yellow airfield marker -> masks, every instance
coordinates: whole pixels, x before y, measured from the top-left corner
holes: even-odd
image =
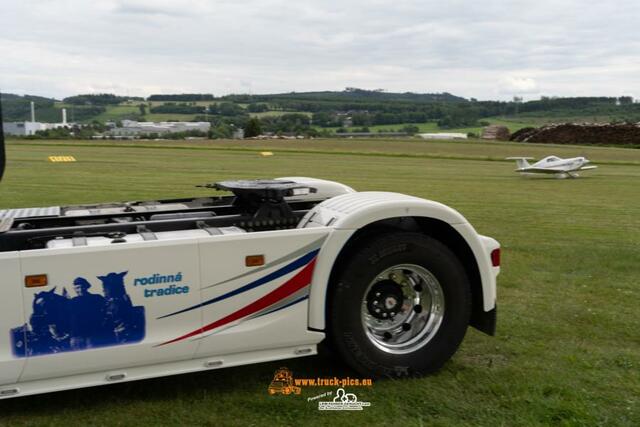
[[[264,157],[272,156],[274,155],[273,152],[267,151],[263,152],[260,152],[260,155]]]
[[[48,158],[49,162],[76,162],[76,161],[75,157],[71,156],[49,156]]]

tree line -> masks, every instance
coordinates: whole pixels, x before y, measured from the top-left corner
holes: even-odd
[[[140,113],[126,116],[133,119],[142,119],[147,113],[168,114],[187,114],[223,127],[229,125],[239,126],[247,123],[250,113],[260,113],[270,111],[303,113],[311,113],[308,127],[335,128],[347,125],[363,127],[379,125],[410,124],[437,122],[443,129],[478,125],[484,118],[496,116],[552,116],[563,117],[580,116],[587,117],[608,116],[620,121],[640,121],[640,105],[629,96],[615,97],[574,97],[560,98],[546,97],[526,102],[516,99],[509,101],[481,101],[463,98],[447,93],[436,94],[390,93],[378,90],[371,91],[355,88],[337,92],[317,92],[258,95],[238,94],[216,98],[211,94],[190,94],[152,95],[145,99],[119,96],[112,94],[85,94],[64,98],[70,121],[86,122],[105,112],[109,106],[134,101],[139,102]],[[42,97],[10,95],[2,95],[6,121],[30,120],[30,101],[35,101],[38,121],[60,121],[60,106],[56,100]],[[266,128],[281,129],[283,122],[292,129],[298,126],[286,118],[279,124],[274,118],[260,118]],[[159,105],[145,104],[150,101],[163,102]],[[203,105],[196,104],[203,101],[213,101]]]

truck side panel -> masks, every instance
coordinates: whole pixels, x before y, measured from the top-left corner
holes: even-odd
[[[25,335],[24,328],[25,320],[22,302],[22,294],[23,280],[20,270],[20,262],[17,252],[0,253],[0,270],[2,274],[2,296],[0,300],[0,324],[6,327],[0,336],[0,385],[16,383],[26,362],[25,358],[18,358],[15,353],[25,353]],[[12,326],[11,331],[7,330],[6,326]]]
[[[200,357],[316,343],[322,339],[324,335],[308,331],[307,324],[309,286],[318,256],[318,252],[330,230],[326,227],[306,230],[285,230],[204,238],[199,239],[200,259],[203,328],[199,330],[186,331],[171,340],[168,345],[191,339],[200,343],[195,357]],[[174,319],[193,311],[196,307],[184,307],[168,315]],[[261,261],[251,265],[247,265],[251,259]]]
[[[126,368],[135,366],[188,359],[194,356],[198,344],[189,340],[172,346],[159,346],[179,331],[199,328],[201,324],[200,310],[195,310],[177,319],[163,319],[159,317],[179,306],[194,305],[200,302],[200,284],[197,239],[178,239],[171,241],[150,241],[138,243],[120,243],[103,246],[26,251],[21,253],[22,271],[23,275],[48,274],[48,286],[24,289],[24,308],[30,320],[26,342],[27,350],[27,363],[20,381],[30,381],[60,376]],[[20,322],[6,323],[14,328]]]

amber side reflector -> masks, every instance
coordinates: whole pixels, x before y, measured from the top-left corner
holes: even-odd
[[[265,260],[264,255],[249,255],[251,256],[246,256],[245,260],[245,264],[248,268],[249,267],[261,266],[265,264]]]
[[[48,279],[46,274],[42,274],[38,275],[33,275],[25,276],[25,285],[27,288],[40,287],[47,286],[48,284]]]

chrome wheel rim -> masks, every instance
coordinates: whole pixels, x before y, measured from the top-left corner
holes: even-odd
[[[431,272],[420,266],[412,264],[400,264],[389,268],[377,275],[367,288],[361,304],[361,319],[367,338],[378,348],[388,353],[400,354],[413,352],[427,344],[437,333],[442,323],[445,309],[445,300],[441,285],[437,279]]]

